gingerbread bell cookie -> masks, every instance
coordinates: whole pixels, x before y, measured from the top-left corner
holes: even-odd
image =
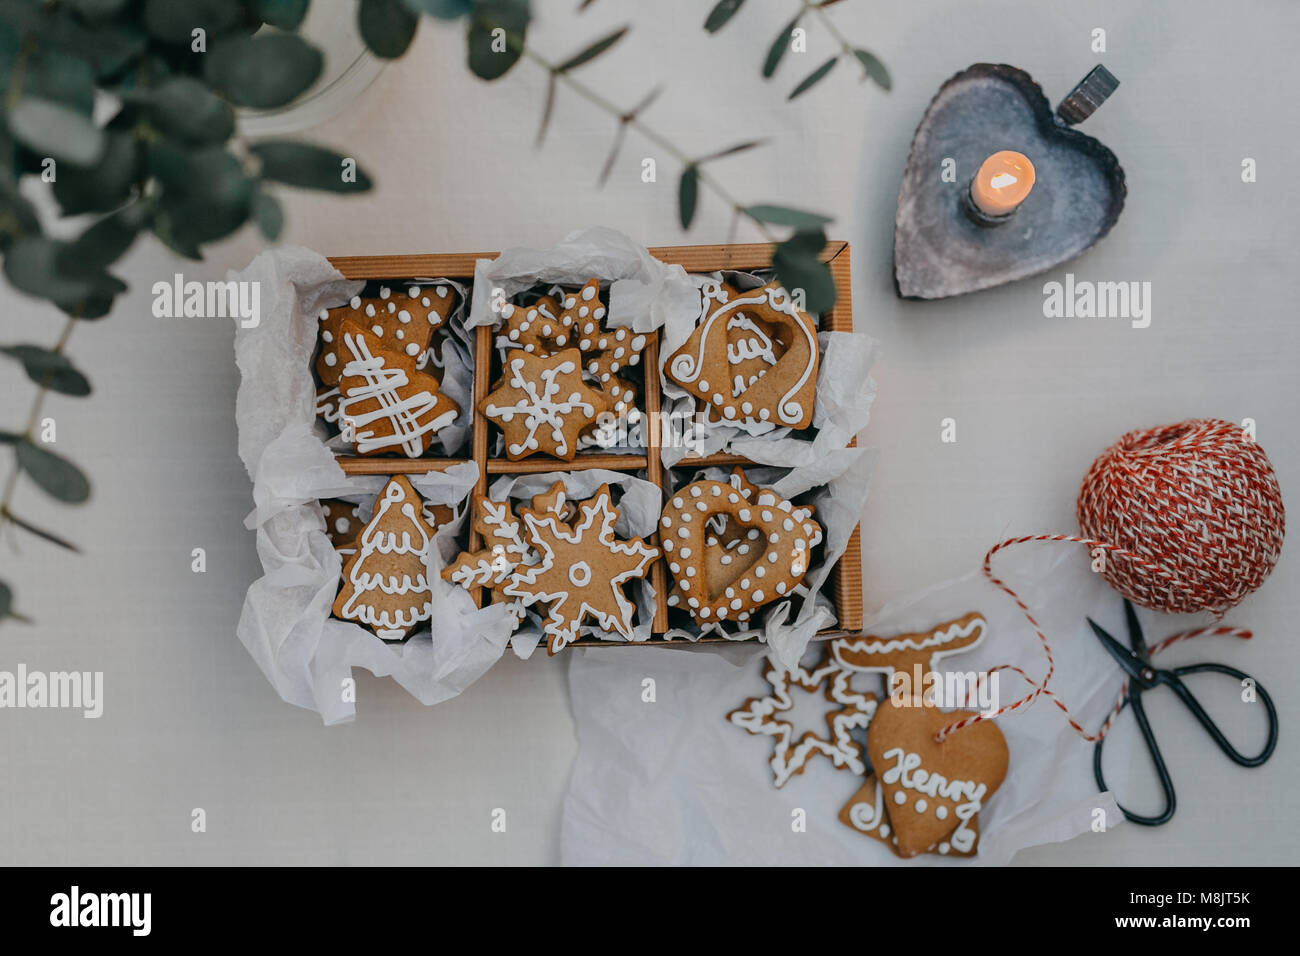
[[[703,408],[705,423],[764,425],[802,429],[812,425],[819,356],[815,325],[809,316],[796,308],[789,293],[775,281],[751,291],[740,291],[724,282],[707,282],[702,289],[703,308],[701,320],[685,344],[670,356],[665,367],[665,376],[692,394]]]
[[[399,450],[408,457],[419,457],[427,451],[434,433],[456,419],[461,411],[458,404],[440,392],[437,379],[417,369],[415,361],[402,352],[384,351],[381,338],[351,322],[344,322],[341,327],[342,352],[348,359],[339,378],[338,418],[343,438],[354,444],[359,455],[369,455]]]
[[[348,557],[343,567],[343,584],[333,604],[333,613],[338,618],[363,624],[385,641],[403,641],[419,623],[430,620],[432,612],[431,593],[426,566],[434,531],[425,517],[422,500],[405,477],[399,475],[390,479],[377,497],[372,516],[355,540],[355,552]]]
[[[802,580],[810,565],[812,549],[822,541],[822,527],[812,518],[813,508],[796,506],[771,491],[752,486],[737,468],[727,482],[699,480],[677,490],[662,511],[660,536],[674,585],[667,599],[668,606],[686,609],[700,624],[715,624],[728,620],[747,622],[755,609],[791,594]]]
[[[577,455],[579,433],[596,423],[598,416],[610,410],[609,398],[585,384],[580,369],[581,353],[576,349],[566,349],[549,356],[541,357],[518,350],[511,351],[504,360],[504,373],[492,392],[483,398],[479,405],[480,412],[500,427],[504,435],[506,456],[511,460],[518,460],[537,453],[545,453],[566,461]]]
[[[476,527],[485,539],[485,549],[461,555],[443,573],[444,578],[467,587],[490,587],[494,601],[512,603],[518,613],[533,606],[545,611],[543,628],[551,655],[575,640],[582,625],[591,623],[631,641],[636,607],[623,590],[630,581],[645,577],[660,551],[639,538],[619,539],[613,529],[619,516],[607,485],[601,485],[590,499],[571,504],[560,482],[543,494],[533,497],[530,507],[519,508],[517,517],[510,505],[481,499],[476,502]]]

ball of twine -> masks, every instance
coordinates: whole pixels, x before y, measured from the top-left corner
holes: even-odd
[[[1083,479],[1075,513],[1083,536],[1108,544],[1102,575],[1122,594],[1141,606],[1172,613],[1209,612],[1223,614],[1260,586],[1278,561],[1285,532],[1285,514],[1278,481],[1264,450],[1238,425],[1221,420],[1201,419],[1128,433],[1096,459]]]

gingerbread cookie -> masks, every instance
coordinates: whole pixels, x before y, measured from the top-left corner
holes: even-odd
[[[511,604],[519,618],[525,608],[537,605],[546,610],[544,629],[551,655],[576,639],[579,628],[589,621],[631,640],[635,607],[622,590],[627,581],[645,577],[659,550],[639,539],[621,540],[614,537],[613,526],[620,512],[612,506],[608,485],[602,485],[591,499],[576,504],[569,501],[560,481],[544,493],[534,497],[530,508],[520,508],[518,518],[509,504],[477,499],[475,529],[484,537],[485,547],[479,551],[463,553],[442,572],[444,578],[467,588],[490,587],[494,602]]]
[[[907,633],[891,637],[869,635],[840,638],[831,641],[831,653],[839,664],[851,670],[884,673],[891,696],[903,693],[905,687],[927,703],[934,704],[935,683],[926,681],[927,675],[935,673],[938,662],[947,656],[967,650],[979,644],[988,629],[984,618],[979,612],[971,612],[957,619],[945,622],[925,632]]]
[[[404,640],[415,626],[430,619],[432,612],[431,595],[426,566],[433,534],[422,513],[422,501],[405,477],[398,475],[389,480],[376,500],[373,514],[356,540],[356,550],[343,565],[343,584],[333,604],[333,612],[336,617],[365,625],[384,641]]]
[[[364,526],[360,513],[360,505],[341,499],[322,499],[320,503],[327,536],[341,556],[346,557],[354,553],[356,549],[356,539]]]
[[[945,712],[933,707],[896,706],[887,701],[878,708],[867,732],[867,746],[872,768],[879,779],[900,856],[909,857],[938,848],[945,842],[957,853],[973,852],[978,832],[972,827],[976,815],[1004,780],[1010,756],[1002,733],[991,720],[971,724],[937,742],[934,737],[942,728],[968,714],[962,711]]]
[[[845,768],[858,775],[865,772],[861,748],[849,734],[853,729],[867,727],[877,707],[875,695],[856,692],[850,685],[851,675],[828,657],[812,672],[799,665],[790,671],[767,659],[763,677],[772,689],[770,695],[750,699],[741,707],[727,715],[729,721],[752,734],[774,737],[773,753],[770,762],[776,787],[782,787],[791,777],[802,773],[809,758],[817,753],[829,757],[837,768]],[[825,715],[829,733],[824,739],[810,730],[796,741],[793,724],[776,716],[792,710],[795,705],[789,691],[792,684],[809,693],[824,692],[825,699],[836,707]]]
[[[455,298],[452,288],[447,285],[422,287],[412,284],[405,287],[405,295],[385,286],[380,288],[378,298],[354,296],[346,306],[321,310],[319,336],[321,345],[316,364],[317,375],[322,385],[329,389],[337,386],[346,364],[352,357],[342,349],[342,328],[345,322],[351,322],[369,331],[382,350],[401,353],[414,362],[417,369],[423,369],[428,362],[433,331],[444,324],[452,310]]]
[[[511,461],[541,452],[569,461],[577,454],[577,435],[596,422],[598,416],[609,410],[608,398],[584,384],[579,370],[580,354],[577,349],[566,349],[552,356],[541,357],[518,351],[509,353],[504,362],[504,374],[493,391],[480,402],[479,409],[484,416],[498,424],[504,433],[506,454]]]
[[[372,333],[345,321],[340,332],[347,363],[339,380],[339,423],[344,438],[354,444],[359,454],[368,455],[399,449],[409,457],[418,457],[426,453],[434,432],[455,420],[460,411],[459,406],[440,392],[436,378],[415,369],[415,362],[403,353],[386,352],[379,347],[379,340]]]
[[[577,506],[578,515],[570,525],[560,520],[555,505],[547,510],[521,509],[520,513],[530,541],[541,557],[537,564],[518,568],[502,589],[504,594],[519,599],[526,607],[542,601],[548,608],[543,629],[548,638],[548,654],[553,654],[577,638],[579,628],[590,621],[631,641],[635,605],[624,595],[623,586],[635,578],[644,578],[660,551],[639,538],[618,540],[613,531],[620,512],[612,506],[608,485],[601,485],[593,497]]]
[[[898,836],[894,831],[882,786],[874,774],[869,772],[863,784],[840,810],[838,817],[839,821],[854,831],[871,837],[887,846],[895,855],[900,857]],[[969,821],[966,828],[974,834],[975,839],[966,850],[955,850],[949,841],[942,840],[928,852],[944,855],[973,856],[978,838],[979,828],[978,815]],[[914,804],[910,809],[914,811]]]
[[[607,309],[600,297],[599,279],[591,279],[578,292],[564,295],[562,303],[551,296],[544,296],[529,306],[506,304],[500,311],[506,322],[503,332],[506,338],[530,354],[545,356],[569,347],[577,347],[582,354],[582,369],[594,387],[608,398],[610,410],[621,417],[635,411],[638,390],[636,384],[618,376],[619,369],[629,369],[638,365],[649,336],[645,333],[636,333],[622,327],[609,327],[605,321]]]
[[[810,564],[812,548],[822,541],[822,530],[809,507],[797,507],[768,490],[760,490],[748,482],[737,468],[728,483],[700,480],[678,490],[663,511],[660,531],[666,558],[675,583],[666,604],[687,609],[700,623],[713,624],[729,619],[746,622],[755,609],[786,596],[799,585]]]
[[[702,288],[702,319],[685,344],[668,359],[664,375],[692,394],[703,407],[706,424],[767,424],[802,430],[812,424],[819,357],[816,328],[811,318],[796,308],[789,294],[775,282],[744,293],[724,283],[709,282]]]

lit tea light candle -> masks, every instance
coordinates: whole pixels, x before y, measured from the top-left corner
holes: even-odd
[[[1019,152],[1004,150],[993,154],[984,161],[970,185],[969,197],[976,208],[987,217],[1000,218],[1008,216],[1022,204],[1032,190],[1035,180],[1034,167],[1028,158]]]

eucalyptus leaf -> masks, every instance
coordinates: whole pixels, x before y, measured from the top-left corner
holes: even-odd
[[[105,149],[98,162],[90,167],[63,166],[58,168],[53,193],[64,215],[74,215],[89,212],[103,212],[117,207],[128,198],[141,171],[141,164],[138,143],[130,133],[109,131],[106,135]]]
[[[256,15],[266,23],[283,30],[295,30],[300,26],[308,10],[310,0],[254,0],[252,7]]]
[[[23,434],[0,430],[0,445],[13,445],[23,438]]]
[[[66,276],[58,268],[59,255],[67,244],[41,236],[30,236],[16,240],[7,251],[4,261],[5,274],[15,288],[30,295],[50,300],[62,308],[73,308],[90,297],[108,291],[107,275]]]
[[[252,202],[252,217],[264,237],[271,242],[275,242],[281,234],[284,222],[284,215],[279,202],[272,196],[259,189],[254,194]]]
[[[790,47],[792,40],[792,33],[800,21],[801,15],[796,15],[784,29],[773,41],[769,49],[763,65],[762,74],[765,79],[773,76],[779,64]]]
[[[79,275],[101,271],[115,262],[129,249],[144,224],[139,210],[134,206],[104,217],[86,229],[81,236],[59,251],[57,261],[59,272],[65,275]]]
[[[884,64],[870,52],[861,48],[855,48],[853,53],[863,67],[865,77],[869,77],[882,88],[887,91],[892,89],[892,83],[890,75]]]
[[[838,64],[838,57],[831,57],[796,86],[786,99],[792,100],[803,94],[826,76]]]
[[[91,391],[90,383],[80,371],[75,368],[67,357],[60,353],[39,346],[29,345],[0,346],[0,352],[19,361],[30,379],[38,385],[60,393],[78,397],[87,396]]]
[[[543,143],[552,115],[557,92],[558,83],[557,78],[559,74],[558,71],[549,74],[542,115],[535,143],[540,147]]]
[[[706,18],[704,29],[710,33],[714,33],[721,29],[738,11],[743,4],[745,0],[718,0]]]
[[[234,111],[228,102],[215,94],[203,83],[191,77],[178,76],[167,79],[155,87],[123,94],[124,100],[141,105],[153,125],[166,135],[193,145],[222,144],[233,134],[235,125]]]
[[[23,97],[10,111],[8,119],[9,128],[16,139],[40,156],[48,156],[84,167],[92,165],[101,158],[105,147],[105,134],[89,118],[76,110],[63,104],[34,97]]]
[[[168,44],[190,46],[194,29],[204,29],[210,49],[213,40],[237,27],[244,20],[245,12],[240,0],[143,0],[142,21],[150,36]]]
[[[355,167],[355,182],[346,182],[344,178],[346,157],[318,146],[294,141],[275,140],[258,143],[250,147],[250,152],[261,160],[261,174],[264,178],[303,188],[342,193],[360,193],[371,189],[372,181],[359,167]]]
[[[803,289],[806,311],[817,313],[827,310],[835,303],[837,295],[833,277],[827,264],[821,261],[819,257],[826,244],[826,237],[821,229],[798,231],[787,240],[779,244],[774,251],[772,265],[779,283],[792,293],[797,289]]]
[[[13,241],[24,236],[40,235],[40,221],[33,204],[24,197],[19,194],[17,184],[8,175],[0,174],[0,209],[5,210],[0,215],[0,251],[7,249]]]
[[[745,208],[745,213],[753,219],[771,224],[792,227],[796,229],[814,229],[831,222],[832,218],[819,214],[771,204],[757,204]]]
[[[23,94],[62,104],[89,118],[92,114],[95,90],[95,76],[90,64],[83,59],[61,50],[38,48],[28,62],[26,72],[21,81],[21,90]]]
[[[285,105],[306,91],[318,78],[324,65],[321,52],[294,33],[270,33],[253,36],[232,37],[221,41],[206,55],[205,76],[210,84],[234,104],[261,109],[269,109]]]
[[[594,59],[618,42],[628,32],[629,27],[625,26],[620,29],[593,43],[577,54],[564,61],[556,67],[556,72],[565,73]]]
[[[188,250],[228,235],[245,223],[248,219],[254,183],[235,158],[220,147],[188,149],[162,141],[153,145],[149,153],[149,168],[163,188],[154,219],[154,233],[173,238],[179,247]]]
[[[740,143],[700,158],[696,162],[700,164],[724,158],[744,152],[761,145],[766,141],[762,140],[754,140]]]
[[[10,617],[12,613],[12,589],[4,582],[0,580],[0,620]]]
[[[105,79],[117,74],[129,63],[144,52],[148,44],[148,37],[135,18],[86,25],[69,11],[53,4],[43,5],[52,9],[41,11],[25,28],[25,32],[39,36],[41,49],[61,51],[90,63],[98,79]],[[11,3],[0,7],[6,14],[14,10],[15,5]],[[37,5],[30,3],[29,12],[33,12]]]
[[[64,0],[65,4],[75,10],[86,19],[90,21],[108,19],[120,13],[130,0]]]
[[[40,447],[24,437],[15,447],[17,464],[48,494],[60,501],[71,504],[82,503],[88,499],[90,492],[88,479],[77,466],[65,458]]]
[[[419,19],[418,15],[409,8],[403,0],[359,0],[358,19],[360,33],[368,49],[377,56],[387,59],[393,59],[401,56],[409,46],[415,34]]]
[[[695,164],[689,164],[684,168],[679,181],[679,217],[683,229],[689,229],[696,211],[698,196],[699,170]]]
[[[447,20],[457,19],[471,12],[473,5],[471,0],[405,0],[407,6],[417,12],[427,14],[438,19]]]
[[[481,79],[494,80],[508,72],[522,55],[530,14],[528,0],[476,0],[473,6],[467,40],[467,59],[470,70]]]

